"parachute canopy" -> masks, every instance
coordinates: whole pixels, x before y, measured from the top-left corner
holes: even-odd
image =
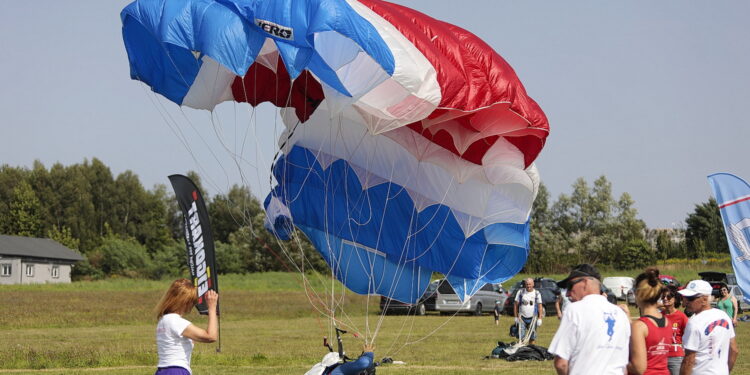
[[[380,294],[406,302],[418,301],[435,271],[445,274],[459,295],[466,298],[488,282],[502,282],[519,272],[528,255],[528,219],[539,181],[533,162],[542,149],[550,128],[544,113],[526,93],[510,65],[484,42],[467,31],[405,7],[377,0],[137,0],[122,10],[123,36],[130,63],[131,75],[178,105],[211,110],[221,102],[272,103],[279,107],[287,129],[278,141],[283,152],[272,169],[277,184],[265,200],[267,228],[284,240],[295,227],[305,233],[331,267],[337,278],[353,291],[364,294]]]

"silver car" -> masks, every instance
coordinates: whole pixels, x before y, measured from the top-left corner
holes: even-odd
[[[493,311],[497,302],[499,301],[501,308],[508,297],[500,284],[486,284],[469,299],[462,303],[449,283],[445,282],[438,287],[436,302],[436,310],[443,314],[449,314],[461,312],[467,312],[478,316],[485,312],[489,313]]]

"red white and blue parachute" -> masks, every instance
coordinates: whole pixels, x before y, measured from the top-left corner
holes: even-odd
[[[462,298],[472,294],[487,282],[502,282],[520,271],[528,256],[529,215],[539,181],[533,162],[542,149],[550,128],[544,113],[528,95],[509,64],[474,34],[402,6],[375,0],[137,0],[122,10],[123,34],[133,77],[179,105],[210,110],[223,101],[247,102],[253,105],[270,101],[280,108],[287,130],[278,141],[283,155],[274,164],[275,187],[265,200],[268,228],[283,239],[295,228],[303,231],[327,261],[337,278],[356,293],[385,295],[408,303],[418,300],[434,272],[444,273]]]

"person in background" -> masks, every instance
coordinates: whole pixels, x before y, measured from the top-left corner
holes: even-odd
[[[541,293],[534,289],[534,280],[529,278],[524,281],[524,288],[517,293],[514,304],[514,315],[516,322],[519,326],[519,340],[523,339],[526,335],[527,330],[531,330],[531,334],[529,343],[534,345],[536,338],[536,327],[532,325],[533,318],[537,314],[537,324],[540,324],[543,317],[543,311]]]
[[[704,280],[694,280],[688,283],[687,287],[678,293],[683,296],[686,306],[694,315],[689,319],[683,335],[683,346],[685,354],[680,371],[680,375],[701,374],[729,374],[735,364],[739,351],[735,338],[734,327],[731,323],[731,319],[724,311],[710,307],[712,286]]]
[[[738,302],[734,296],[730,294],[729,290],[726,284],[721,284],[720,297],[715,307],[723,311],[731,318],[734,325],[738,324],[737,323],[738,307]]]
[[[500,301],[496,301],[495,304],[495,306],[493,310],[494,315],[494,319],[495,325],[499,325],[499,319],[501,314],[502,308],[501,302]]]
[[[659,309],[660,304],[665,288],[659,279],[659,273],[658,269],[650,267],[636,277],[635,282],[636,288],[635,295],[641,316],[638,320],[633,321],[631,325],[630,348],[630,358],[627,368],[629,374],[644,375],[670,375],[667,364],[668,355],[672,336],[672,330],[668,320]]]
[[[562,288],[557,296],[555,304],[556,311],[558,319],[562,319],[563,312],[568,305],[571,301],[568,295],[568,291],[566,288]]]
[[[678,293],[678,288],[674,285],[668,285],[662,299],[663,305],[662,312],[667,318],[672,330],[672,340],[669,351],[668,358],[668,368],[671,375],[679,375],[681,365],[684,355],[684,350],[682,346],[682,337],[688,321],[688,317],[683,312],[677,309],[681,306],[681,299]]]
[[[557,284],[561,287],[567,289],[572,301],[564,310],[562,319],[548,351],[555,355],[554,366],[558,375],[577,374],[622,375],[628,363],[628,352],[630,332],[630,321],[627,315],[618,307],[610,303],[600,294],[601,276],[595,268],[588,264],[581,264],[574,267],[568,277]]]
[[[156,316],[158,320],[156,331],[157,350],[159,359],[155,375],[191,375],[190,364],[194,341],[209,343],[215,342],[218,337],[218,319],[217,312],[218,294],[211,289],[204,295],[207,301],[208,313],[208,326],[205,330],[194,325],[182,317],[190,312],[198,302],[197,288],[189,279],[182,279],[174,280],[156,307]]]

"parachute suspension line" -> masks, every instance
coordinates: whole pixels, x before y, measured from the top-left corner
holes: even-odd
[[[312,288],[312,285],[305,275],[304,268],[304,261],[307,260],[303,257],[301,267],[297,265],[293,258],[287,250],[285,244],[277,239],[276,241],[283,254],[295,268],[301,276],[301,283],[304,289],[312,310],[320,314],[313,314],[317,317],[321,314],[328,315],[328,313],[320,310],[318,306],[326,304],[323,301]],[[250,234],[260,242],[265,249],[269,251],[279,262],[283,266],[290,272],[292,271],[288,263],[283,260],[255,231],[251,218],[245,217],[245,223],[249,224]],[[257,110],[251,105],[250,125],[253,129],[255,144],[256,155],[260,155],[259,150],[257,131],[258,131],[257,120]],[[243,140],[241,156],[244,152],[245,142],[251,131],[246,131]],[[294,238],[302,254],[302,248],[300,239],[295,235]],[[253,98],[257,97],[257,86],[252,84]],[[248,90],[244,78],[242,82],[244,93]],[[272,188],[273,180],[269,178],[269,189]],[[274,118],[275,123],[278,119],[278,113]],[[256,176],[259,176],[259,171],[256,167]],[[243,173],[243,181],[247,181]],[[253,71],[256,76],[257,79],[257,71]],[[277,96],[279,90],[277,84]],[[318,319],[318,325],[322,328]],[[274,159],[278,156],[278,151]]]
[[[410,230],[402,249],[398,264],[402,266],[394,276],[394,278],[399,278],[402,273],[406,268],[407,261],[412,261],[412,259],[406,259],[408,256],[408,249],[412,247],[412,241],[413,237],[411,228],[414,228],[417,224],[417,217],[418,215],[416,201],[415,203],[415,209],[411,214],[408,227]],[[404,332],[407,323],[411,322],[406,335],[410,338],[413,331],[416,315],[416,310],[413,316],[409,319],[402,322],[401,326],[396,335],[389,348],[386,352],[389,353]],[[374,336],[376,337],[384,321],[384,316],[381,316],[378,322]],[[395,287],[395,283],[391,283],[391,287],[388,293],[392,292]],[[417,268],[411,267],[412,272],[418,272]],[[391,175],[392,175],[396,165],[392,165]],[[418,168],[421,168],[422,162],[418,163]],[[413,201],[417,197],[412,197]],[[403,190],[399,192],[399,194],[403,192]],[[390,191],[388,196],[390,198]],[[419,292],[424,292],[420,290]]]
[[[206,169],[197,157],[190,145],[186,136],[178,125],[178,121],[174,118],[158,98],[155,99],[156,95],[152,92],[146,91],[144,86],[143,90],[148,92],[146,95],[150,100],[152,104],[162,118],[163,122],[178,139],[195,163],[198,169],[202,171],[202,173],[207,174]],[[205,140],[200,135],[193,126],[193,129],[204,142],[205,145]],[[185,116],[184,112],[181,113]]]

